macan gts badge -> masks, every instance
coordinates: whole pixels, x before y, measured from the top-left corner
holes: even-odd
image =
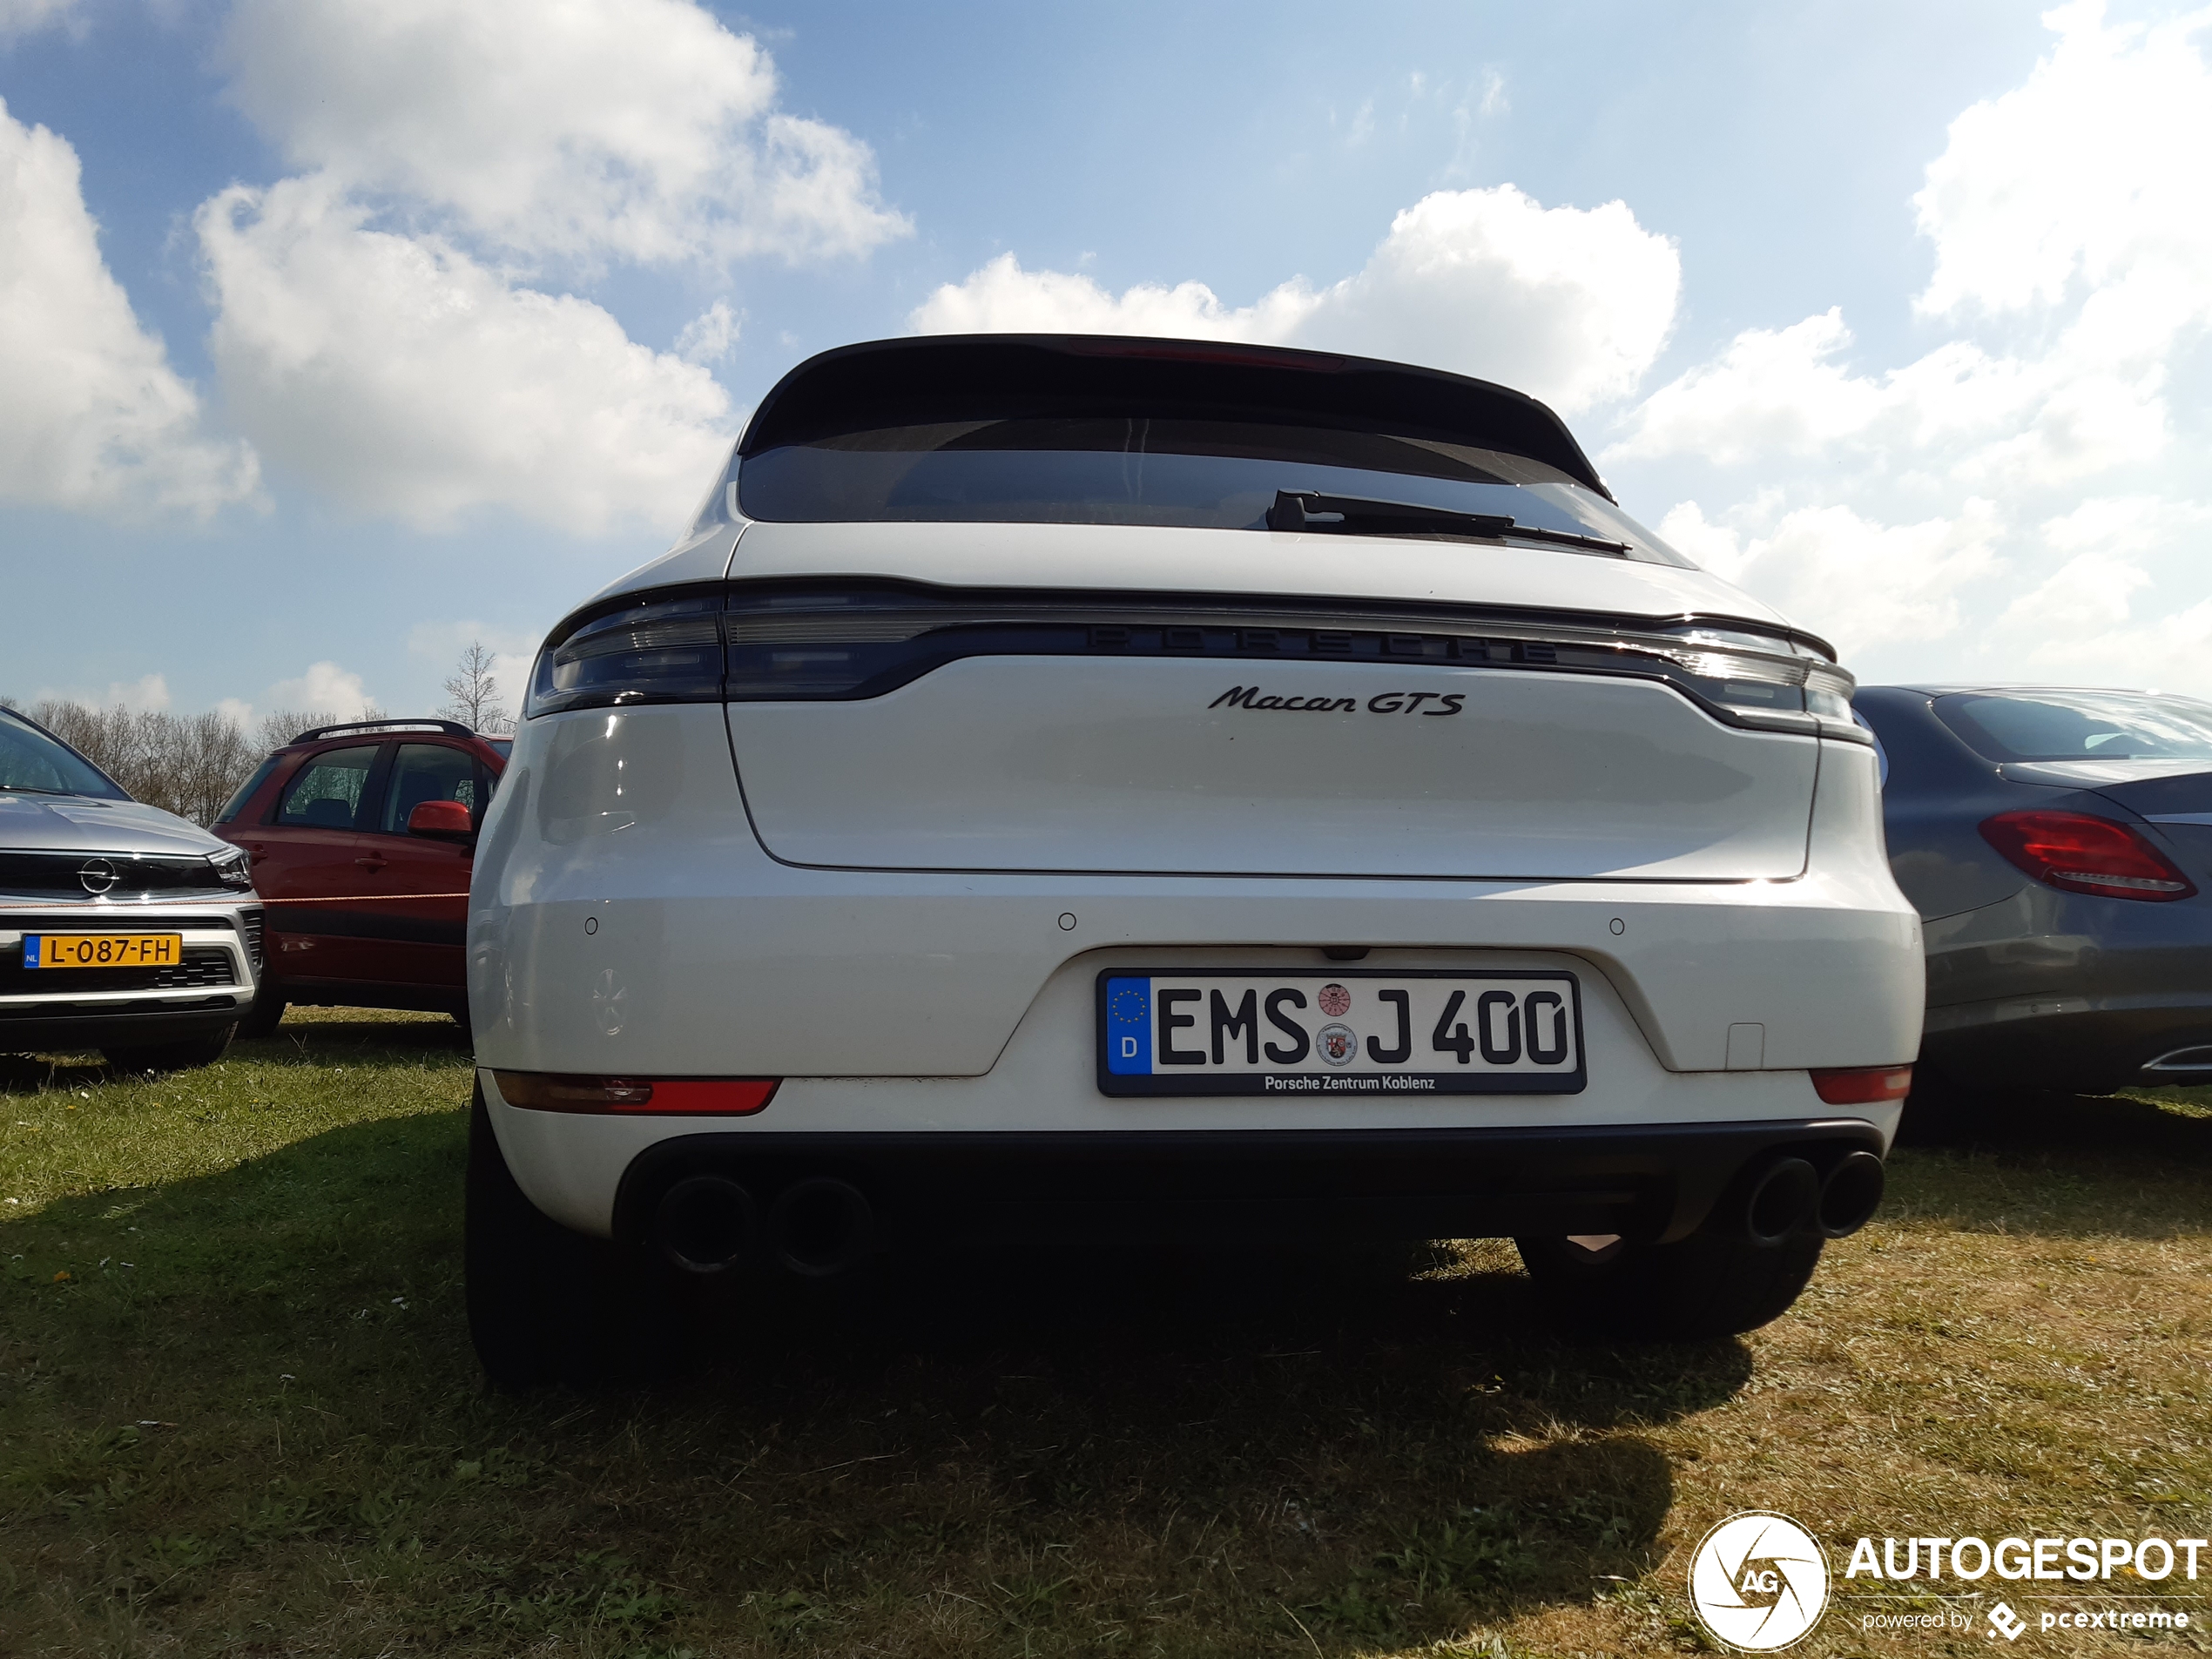
[[[981,336],[856,345],[802,363],[764,398],[691,529],[671,552],[578,607],[543,644],[506,777],[483,821],[469,902],[468,990],[478,1055],[466,1231],[471,1330],[487,1369],[509,1386],[670,1359],[707,1280],[844,1273],[884,1252],[1156,1237],[1509,1237],[1561,1318],[1620,1338],[1744,1331],[1786,1310],[1832,1240],[1872,1214],[1920,1031],[1921,939],[1883,857],[1877,759],[1828,645],[1686,560],[1623,513],[1552,412],[1505,388],[1400,365],[1270,348],[1076,336]]]

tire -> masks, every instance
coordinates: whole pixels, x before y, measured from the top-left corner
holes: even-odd
[[[124,1071],[176,1071],[207,1065],[219,1059],[226,1050],[238,1027],[227,1025],[212,1035],[162,1043],[102,1048],[101,1052],[111,1066]]]
[[[663,1379],[678,1369],[687,1350],[685,1310],[669,1271],[640,1248],[581,1235],[552,1221],[529,1201],[509,1169],[492,1129],[480,1082],[472,1103],[465,1193],[464,1255],[468,1320],[477,1358],[495,1386],[514,1393],[561,1381],[576,1387]]]
[[[265,980],[247,1013],[238,1023],[235,1035],[241,1040],[254,1040],[266,1037],[273,1032],[280,1022],[288,1004],[272,981]]]
[[[1811,1280],[1824,1243],[1817,1234],[1795,1235],[1771,1247],[1710,1234],[1697,1234],[1676,1244],[1658,1245],[1619,1244],[1595,1254],[1564,1238],[1516,1238],[1515,1244],[1533,1280],[1561,1324],[1582,1334],[1648,1341],[1703,1340],[1743,1333],[1770,1322],[1787,1311]]]

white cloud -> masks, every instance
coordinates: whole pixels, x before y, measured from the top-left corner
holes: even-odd
[[[69,19],[78,0],[0,0],[0,43]]]
[[[613,257],[651,263],[771,254],[788,260],[857,255],[911,231],[909,221],[879,201],[869,147],[842,129],[778,111],[774,64],[753,38],[732,33],[692,0],[238,0],[227,38],[231,98],[301,170],[327,172],[344,188],[421,204],[484,241],[530,256]]]
[[[908,320],[919,332],[1097,332],[1269,341],[1411,361],[1501,381],[1570,411],[1630,392],[1663,345],[1680,293],[1680,259],[1670,240],[1642,228],[1622,201],[1591,209],[1545,208],[1509,184],[1488,189],[1435,192],[1396,215],[1389,233],[1360,272],[1319,290],[1294,277],[1245,307],[1226,306],[1206,284],[1138,285],[1116,296],[1084,275],[1023,269],[1009,253],[932,294]]]
[[[725,359],[735,346],[740,335],[741,318],[724,301],[718,300],[706,310],[685,325],[674,341],[676,354],[688,361],[703,364]]]
[[[517,287],[442,238],[369,229],[368,211],[320,176],[282,180],[263,191],[234,185],[203,204],[195,219],[218,316],[209,341],[234,417],[272,455],[348,506],[428,529],[448,528],[471,509],[502,505],[536,522],[589,534],[628,519],[673,520],[725,449],[734,424],[727,395],[705,369],[631,342],[614,317],[590,301]]]
[[[365,692],[362,675],[345,670],[334,661],[323,660],[310,664],[300,677],[272,684],[266,693],[267,705],[273,709],[299,711],[331,717],[334,721],[361,718],[374,704]]]
[[[1677,505],[1658,528],[1663,539],[1831,640],[1847,656],[1878,644],[1940,638],[1957,628],[1960,590],[1999,565],[1993,547],[2000,529],[1993,503],[1969,498],[1956,516],[1896,526],[1869,521],[1844,505],[1804,508],[1783,515],[1767,535],[1746,537],[1736,526],[1709,521],[1695,501]]]
[[[79,159],[68,142],[45,128],[16,122],[0,102],[0,499],[138,519],[167,509],[205,515],[254,494],[258,469],[251,449],[203,435],[199,398],[170,367],[161,341],[143,328],[98,249],[98,231],[81,195]]]
[[[1952,336],[1898,368],[1861,366],[1839,309],[1778,328],[1749,328],[1631,410],[1608,462],[1691,458],[1703,468],[1755,475],[1754,494],[1710,516],[1688,501],[1665,518],[1670,538],[1819,629],[1885,652],[1885,663],[1944,676],[2083,673],[2107,682],[2144,676],[2212,691],[2202,509],[2181,499],[2202,490],[2201,462],[2174,443],[2177,397],[2194,427],[2205,420],[2202,378],[2173,373],[2212,321],[2212,74],[2199,47],[2212,11],[2155,27],[2107,27],[2098,4],[2077,3],[2046,15],[2057,43],[2017,89],[1963,111],[1913,201],[1932,261],[1916,312]],[[2134,493],[2082,502],[2085,482],[2117,475]],[[2001,568],[2014,577],[2010,588],[1974,584]]]
[[[1925,188],[1914,198],[1921,228],[1936,246],[1936,268],[1919,305],[1941,314],[1973,307],[2018,312],[2060,301],[2078,278],[2099,288],[2170,268],[2196,276],[2195,306],[2212,303],[2202,279],[2212,273],[2212,194],[2204,158],[2212,154],[2212,85],[2194,40],[2212,21],[2203,11],[2155,27],[2104,27],[2101,0],[2076,0],[2045,15],[2060,42],[2020,88],[1969,108],[1952,123],[1945,153],[1928,167]]]
[[[104,694],[88,694],[50,686],[41,686],[35,700],[73,701],[103,709],[121,707],[136,711],[162,711],[171,708],[172,698],[164,674],[149,673],[134,681],[110,681]]]
[[[2212,658],[2212,598],[2179,608],[2156,604],[2161,590],[2171,587],[2152,570],[2201,572],[2212,545],[2212,509],[2200,504],[2134,496],[2094,499],[2040,525],[2040,541],[2066,561],[2006,607],[1992,631],[1993,644],[2016,678],[2068,678],[2109,684],[2209,689],[2205,664]],[[2154,600],[2152,615],[2136,616],[2136,597],[2148,590]]]

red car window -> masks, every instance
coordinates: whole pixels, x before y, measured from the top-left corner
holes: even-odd
[[[334,750],[317,755],[303,765],[288,786],[274,822],[281,826],[351,831],[357,828],[358,810],[379,749],[375,744]]]
[[[440,745],[402,743],[399,747],[376,828],[386,833],[406,833],[408,817],[415,806],[426,801],[458,801],[469,808],[472,820],[479,815],[482,802],[479,798],[479,765],[471,754],[459,748]]]

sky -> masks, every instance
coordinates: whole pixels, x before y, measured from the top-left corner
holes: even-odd
[[[536,640],[581,598],[664,549],[692,516],[753,402],[792,365],[828,347],[924,330],[1106,330],[1268,341],[1420,362],[1515,385],[1561,411],[1632,516],[1838,645],[1861,679],[2129,685],[2212,696],[2212,13],[2153,4],[1849,3],[1234,4],[725,6],[675,0],[0,0],[0,692],[176,710],[427,712],[470,640],[497,651],[510,706]]]

